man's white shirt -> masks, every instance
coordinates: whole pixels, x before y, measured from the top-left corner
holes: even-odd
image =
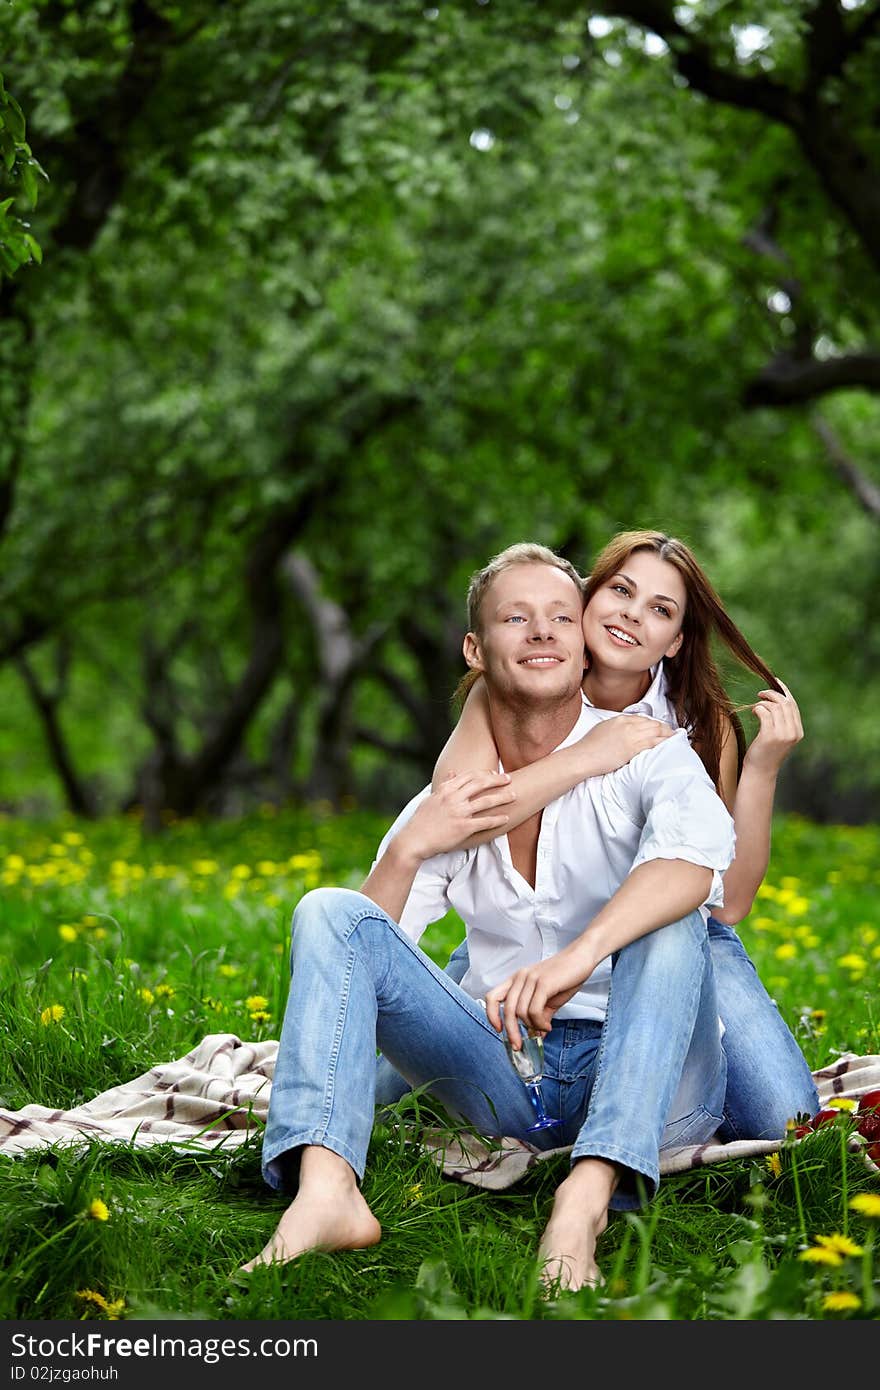
[[[516,970],[553,955],[581,935],[634,868],[653,859],[683,860],[714,870],[706,907],[723,902],[722,875],[733,859],[735,838],[732,820],[683,729],[614,772],[585,780],[544,808],[538,837],[535,888],[514,868],[506,834],[473,849],[440,854],[424,862],[416,876],[399,924],[417,942],[428,925],[454,910],[466,925],[470,966],[460,984],[473,998],[480,998]],[[611,963],[607,957],[555,1017],[605,1019]],[[569,746],[615,712],[596,709],[584,698],[578,721],[559,747]],[[431,790],[427,787],[407,804],[381,842],[376,860]]]

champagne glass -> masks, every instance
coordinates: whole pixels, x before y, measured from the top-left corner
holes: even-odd
[[[528,1127],[527,1132],[539,1131],[559,1123],[558,1119],[548,1116],[545,1112],[540,1084],[543,1076],[543,1035],[527,1030],[521,1022],[522,1046],[518,1051],[505,1037],[505,1045],[510,1061],[518,1075],[526,1086],[537,1116],[536,1122]]]

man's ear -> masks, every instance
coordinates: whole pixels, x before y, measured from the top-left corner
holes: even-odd
[[[678,653],[683,641],[683,633],[680,631],[664,655],[669,658],[673,657]]]
[[[467,632],[464,638],[462,651],[466,662],[471,669],[482,671],[483,667],[482,655],[477,635],[472,632]]]

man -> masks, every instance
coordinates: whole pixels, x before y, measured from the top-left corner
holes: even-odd
[[[733,825],[683,732],[660,736],[617,772],[586,780],[506,837],[507,774],[582,736],[605,717],[583,700],[582,586],[569,564],[542,546],[523,545],[505,550],[471,580],[465,658],[484,677],[504,772],[456,775],[413,800],[394,824],[360,893],[326,888],[306,895],[294,914],[290,995],[280,1041],[263,1149],[263,1174],[273,1188],[297,1178],[298,1192],[264,1251],[246,1266],[291,1258],[311,1248],[358,1248],[378,1241],[381,1231],[360,1190],[374,1112],[376,1047],[410,1085],[427,1085],[446,1107],[484,1134],[526,1135],[535,1117],[527,1092],[508,1060],[502,1036],[520,1046],[520,1018],[544,1032],[551,1111],[561,1124],[535,1138],[545,1148],[573,1142],[571,1171],[559,1186],[539,1250],[544,1278],[573,1289],[598,1280],[594,1249],[611,1207],[631,1208],[658,1186],[660,1143],[707,1140],[720,1123],[726,1077],[707,939],[699,905],[720,900],[722,875],[733,856]],[[466,924],[470,965],[460,987],[414,944],[427,925],[455,907]],[[615,1019],[600,1048],[612,962]],[[467,843],[489,830],[497,837],[472,849]]]

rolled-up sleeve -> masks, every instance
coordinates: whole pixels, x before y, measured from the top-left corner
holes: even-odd
[[[437,855],[423,862],[416,875],[398,924],[414,942],[418,942],[428,925],[441,919],[451,909],[447,894],[449,882],[467,857],[465,850]],[[376,866],[393,838],[411,818],[420,804],[432,792],[429,786],[414,797],[400,813],[380,843],[370,871]]]
[[[700,759],[690,746],[682,730],[656,747],[637,755],[627,766],[630,798],[638,797],[638,809],[643,822],[639,843],[631,869],[655,859],[682,860],[713,870],[712,885],[704,906],[723,904],[723,874],[733,860],[735,849],[735,836],[733,820],[717,793]]]

